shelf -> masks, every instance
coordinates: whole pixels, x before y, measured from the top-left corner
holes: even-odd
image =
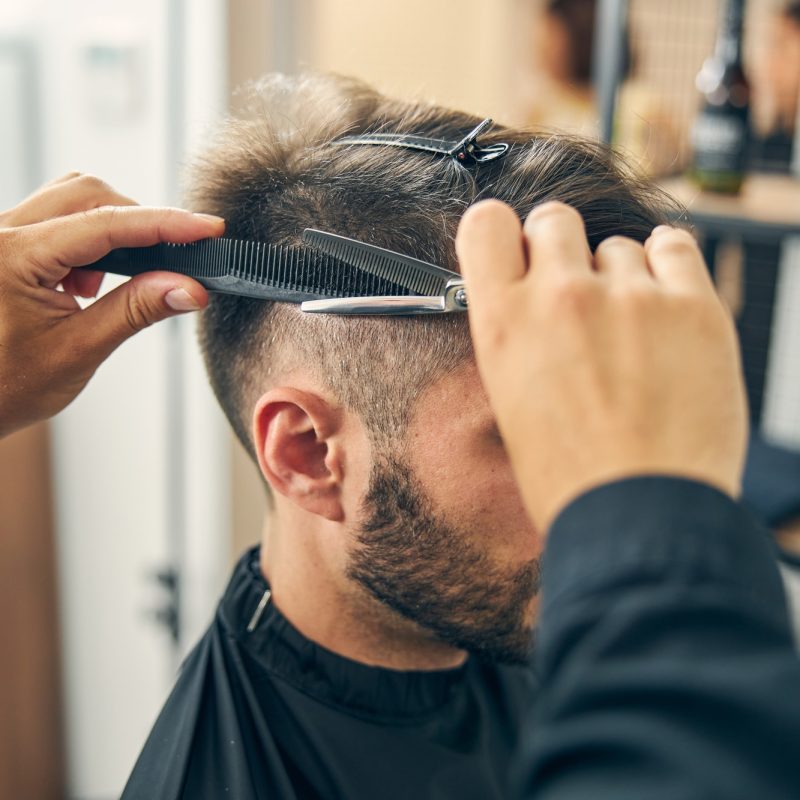
[[[739,195],[731,196],[700,191],[692,182],[685,178],[667,179],[659,185],[685,206],[693,223],[705,232],[728,236],[734,234],[746,239],[757,239],[775,241],[789,235],[800,235],[800,179],[785,175],[751,174],[747,178]]]

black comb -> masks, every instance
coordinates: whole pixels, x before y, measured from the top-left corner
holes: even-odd
[[[354,266],[363,272],[370,274],[393,285],[404,287],[408,290],[405,294],[428,296],[442,295],[449,280],[460,277],[451,271],[427,262],[373,245],[315,229],[304,229],[302,240],[325,254]],[[397,294],[397,292],[389,292],[383,294]]]
[[[145,271],[164,270],[179,273],[193,278],[211,291],[241,295],[260,299],[298,303],[313,299],[389,295],[404,296],[409,294],[408,288],[371,271],[364,271],[329,254],[302,247],[275,245],[223,237],[186,244],[160,244],[148,247],[116,249],[84,268],[132,277]]]

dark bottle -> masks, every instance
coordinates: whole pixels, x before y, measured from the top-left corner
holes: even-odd
[[[745,1],[741,0],[728,0],[723,4],[720,28],[714,54],[706,60],[697,77],[696,84],[703,96],[704,101],[695,121],[692,132],[693,160],[690,176],[704,190],[734,194],[739,191],[744,177],[750,136],[749,111],[750,88],[742,66],[742,35]]]

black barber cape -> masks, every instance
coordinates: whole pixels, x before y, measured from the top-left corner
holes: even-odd
[[[444,671],[404,672],[366,666],[338,656],[309,641],[291,625],[272,602],[263,603],[267,586],[258,567],[258,550],[247,552],[236,568],[210,629],[183,665],[179,679],[148,740],[126,788],[123,800],[307,800],[341,798],[347,800],[508,799],[510,761],[535,684],[531,668],[486,665],[471,657],[462,668]]]
[[[247,631],[266,589],[252,552],[240,563],[209,632],[189,658],[125,790],[124,800],[337,798],[360,800],[522,797],[541,800],[792,800],[800,799],[800,671],[771,540],[742,507],[709,486],[675,478],[638,478],[615,482],[585,494],[563,511],[551,528],[543,565],[542,600],[535,652],[538,687],[526,669],[491,667],[470,659],[461,670],[424,674],[371,669],[334,656],[302,638],[269,603],[251,634]],[[511,769],[508,763],[519,734],[523,743]]]

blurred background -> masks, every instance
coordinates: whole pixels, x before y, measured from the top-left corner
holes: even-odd
[[[330,70],[360,77],[391,94],[426,98],[513,124],[568,131],[608,140],[685,202],[719,287],[737,315],[755,431],[746,480],[748,503],[778,532],[787,572],[798,565],[800,503],[800,213],[798,121],[800,86],[800,10],[795,2],[748,0],[742,46],[750,124],[743,184],[738,193],[709,194],[685,177],[692,170],[695,122],[712,92],[697,75],[715,49],[724,5],[718,0],[407,0],[400,4],[337,0],[29,0],[0,7],[0,209],[14,205],[42,182],[74,169],[99,175],[123,193],[147,204],[180,204],[182,168],[222,115],[237,104],[236,87],[269,71]],[[0,661],[0,797],[102,800],[118,796],[183,657],[206,628],[236,555],[260,537],[263,498],[255,470],[235,443],[207,385],[190,320],[171,321],[134,338],[103,366],[82,396],[54,421],[0,441],[0,599],[3,639]]]

